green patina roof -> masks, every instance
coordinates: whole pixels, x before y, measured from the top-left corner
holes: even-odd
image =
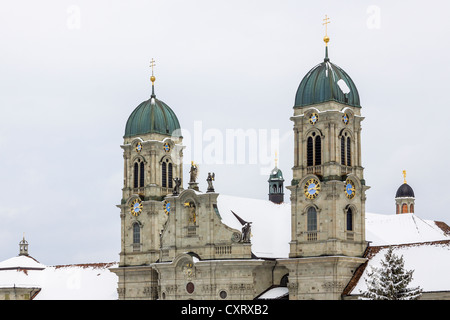
[[[273,169],[272,170],[268,181],[280,180],[284,181],[283,175],[281,170],[277,167],[276,167]]]
[[[361,107],[360,104],[359,95],[356,86],[348,74],[342,69],[329,61],[328,54],[328,48],[326,48],[326,55],[324,61],[312,68],[302,80],[298,88],[295,99],[295,107],[300,107],[330,101],[334,101],[356,107]]]
[[[125,137],[136,136],[149,133],[157,133],[165,135],[172,135],[175,130],[180,129],[180,124],[175,114],[171,108],[161,100],[156,99],[155,95],[152,94],[151,98],[139,104],[129,117],[126,124],[125,133]],[[178,132],[177,136],[179,136]]]

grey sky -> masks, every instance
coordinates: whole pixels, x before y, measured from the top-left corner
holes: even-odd
[[[446,60],[450,47],[448,10],[450,6],[447,1],[240,1],[38,1],[3,2],[0,7],[0,147],[2,151],[0,158],[0,261],[16,255],[23,231],[30,243],[30,254],[46,265],[59,264],[118,261],[120,246],[120,222],[118,205],[121,197],[123,163],[121,147],[126,120],[135,107],[151,95],[149,61],[155,59],[156,95],[175,111],[183,129],[193,134],[195,123],[201,122],[203,133],[209,129],[224,133],[229,129],[278,130],[280,135],[279,162],[288,186],[292,177],[293,146],[291,114],[296,90],[303,76],[324,57],[322,20],[326,14],[332,19],[328,29],[330,59],[350,75],[358,88],[364,115],[362,153],[366,182],[371,188],[367,193],[366,212],[393,214],[395,191],[403,181],[402,170],[407,170],[407,180],[416,193],[416,214],[422,218],[449,222],[447,184],[450,179],[448,139],[450,135],[448,91],[450,68]],[[200,164],[200,188],[206,190],[206,172],[215,171],[217,193],[267,199],[267,175],[260,175],[261,163],[251,164]]]

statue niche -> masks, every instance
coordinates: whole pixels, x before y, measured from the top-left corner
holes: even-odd
[[[196,206],[194,202],[192,201],[185,201],[184,204],[185,217],[187,226],[187,235],[189,236],[193,236],[197,234],[198,220],[198,215]]]

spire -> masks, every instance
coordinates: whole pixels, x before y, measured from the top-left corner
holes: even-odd
[[[406,178],[406,170],[403,170],[404,184],[406,184],[407,183]]]
[[[150,66],[152,69],[152,77],[151,75],[150,79],[152,83],[152,93],[151,97],[155,98],[156,97],[154,91],[154,83],[156,79],[154,75],[154,71],[155,61],[152,57],[151,63],[150,61]]]
[[[330,39],[327,34],[327,25],[332,22],[330,22],[330,18],[326,15],[325,14],[325,19],[322,20],[325,21],[321,24],[325,25],[325,35],[323,39],[323,42],[324,40],[326,46],[325,51],[325,57],[324,61],[329,61],[328,52],[328,43]]]

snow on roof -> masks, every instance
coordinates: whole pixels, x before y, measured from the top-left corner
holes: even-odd
[[[7,288],[11,287],[41,288],[34,300],[103,300],[118,299],[117,288],[118,276],[108,270],[112,267],[117,267],[117,263],[100,263],[96,264],[56,266],[47,267],[39,263],[45,269],[30,269],[0,270],[0,288]],[[11,265],[11,263],[6,264],[6,262],[18,259],[11,258],[1,263],[1,265]],[[22,258],[23,256],[15,258]]]
[[[30,256],[22,255],[21,256],[17,256],[0,262],[0,270],[11,269],[44,269],[45,265],[41,264],[36,260]]]
[[[413,287],[420,286],[424,292],[441,291],[449,291],[450,285],[450,277],[448,277],[448,270],[450,270],[450,240],[439,241],[424,243],[398,245],[393,247],[394,255],[403,256],[405,270],[414,270],[413,279],[408,287]],[[373,247],[368,256],[369,259],[367,265],[359,278],[355,279],[356,284],[349,292],[349,294],[357,295],[367,290],[365,279],[372,267],[381,267],[381,263],[388,249],[388,245],[384,247]]]
[[[242,226],[238,220],[231,211],[235,212],[239,217],[248,222],[252,222],[251,227],[251,235],[252,251],[257,257],[266,258],[271,258],[288,257],[289,251],[289,243],[291,239],[290,226],[290,213],[291,207],[289,203],[276,204],[268,200],[254,199],[223,195],[218,195],[217,204],[222,222],[232,228],[241,230]]]
[[[268,290],[259,296],[257,299],[265,300],[274,299],[280,299],[287,296],[289,293],[289,289],[286,287],[275,287]]]
[[[441,228],[437,226],[435,222],[431,220],[424,220],[414,214],[409,213],[405,214],[386,215],[380,214],[366,213],[366,240],[371,242],[370,246],[376,246],[400,244],[426,242],[444,240],[449,240],[450,238]]]
[[[218,199],[218,208],[223,222],[230,227],[241,230],[242,226],[230,211],[234,212],[245,221],[252,222],[251,233],[252,252],[259,258],[287,258],[289,254],[289,243],[291,239],[291,208],[290,203],[275,204],[268,200],[252,199],[219,194]],[[450,240],[449,236],[432,220],[424,220],[413,214],[395,214],[391,215],[366,213],[366,240],[371,242],[370,246],[388,245],[446,240]]]

